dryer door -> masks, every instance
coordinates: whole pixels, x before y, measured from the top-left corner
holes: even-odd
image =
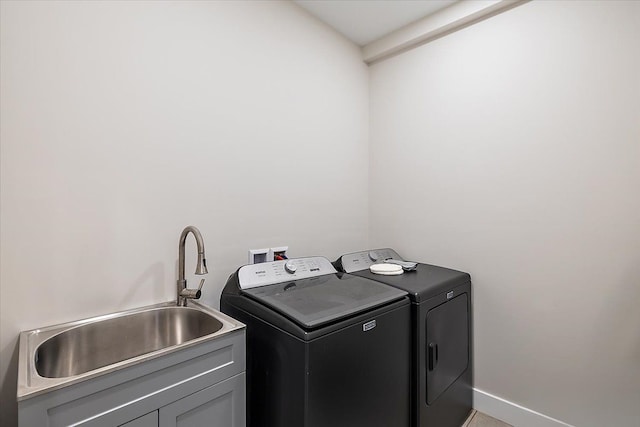
[[[426,393],[427,405],[432,403],[467,369],[469,358],[469,322],[468,295],[464,293],[432,309],[427,313],[426,322],[426,353],[427,357],[426,382]]]

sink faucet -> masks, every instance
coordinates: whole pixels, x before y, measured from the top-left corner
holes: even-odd
[[[179,244],[178,276],[177,285],[177,300],[176,302],[178,306],[187,306],[187,299],[199,299],[201,295],[201,290],[205,280],[203,277],[201,280],[198,289],[191,289],[187,288],[187,283],[185,277],[185,245],[188,234],[192,233],[196,239],[198,255],[197,264],[195,274],[202,275],[208,273],[206,265],[205,253],[203,240],[200,232],[195,226],[187,226],[182,232],[180,237]]]

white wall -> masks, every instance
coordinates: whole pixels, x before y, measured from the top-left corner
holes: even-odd
[[[14,425],[18,331],[173,299],[178,235],[186,224],[198,225],[204,235],[210,272],[203,299],[215,306],[227,276],[245,260],[247,248],[288,244],[295,255],[334,255],[371,246],[392,246],[408,257],[470,271],[474,279],[476,384],[480,389],[578,426],[638,425],[637,404],[640,399],[640,157],[640,4],[636,2],[532,2],[371,67],[371,162],[368,166],[368,72],[357,48],[288,2],[5,2],[0,3],[0,386],[0,425]],[[187,272],[194,271],[193,242],[189,241]]]
[[[294,255],[323,255],[331,257],[367,246],[368,214],[368,72],[358,48],[293,4],[283,2],[1,2],[1,339],[0,343],[1,425],[14,425],[18,331],[174,299],[178,237],[184,225],[195,224],[203,233],[210,272],[203,299],[216,307],[227,276],[246,261],[247,249],[286,244]],[[189,237],[187,272],[193,277],[195,245]]]
[[[640,309],[640,29],[640,2],[592,2],[534,1],[371,67],[371,119],[370,217],[372,246],[392,246],[403,256],[469,271],[474,281],[476,387],[562,421],[581,427],[640,426]]]

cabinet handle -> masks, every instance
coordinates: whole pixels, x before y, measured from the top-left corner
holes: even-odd
[[[430,371],[434,370],[437,365],[438,361],[438,345],[435,343],[429,343],[428,348],[428,370]]]

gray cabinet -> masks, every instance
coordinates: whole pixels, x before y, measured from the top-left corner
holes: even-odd
[[[202,342],[138,364],[23,400],[19,401],[19,427],[45,426],[50,427],[78,426],[89,427],[106,427],[121,426],[132,427],[210,425],[222,427],[245,427],[245,329],[243,328],[211,341]],[[205,417],[208,423],[200,424],[196,421],[199,417]]]
[[[158,427],[158,411],[154,411],[134,420],[121,425],[120,427]]]
[[[245,414],[245,382],[244,373],[234,377],[200,391],[159,409],[159,427],[242,427],[246,425]]]

